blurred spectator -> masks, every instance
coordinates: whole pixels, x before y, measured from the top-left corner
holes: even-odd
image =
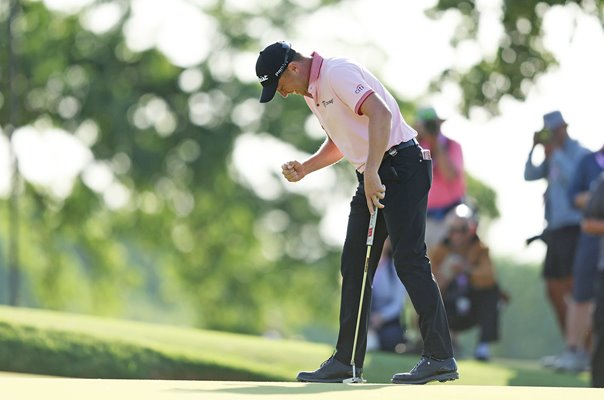
[[[532,147],[525,165],[524,178],[528,181],[547,179],[547,188],[544,195],[546,227],[542,237],[547,246],[543,272],[548,298],[554,310],[557,322],[563,337],[567,337],[565,328],[567,307],[566,302],[570,295],[572,287],[572,266],[580,230],[581,213],[573,207],[568,197],[568,191],[573,172],[580,159],[589,152],[576,141],[570,138],[567,131],[567,124],[559,111],[553,111],[543,116],[544,125],[542,130],[534,133]],[[534,150],[539,146],[543,147],[545,158],[540,164],[536,165],[532,161]],[[550,364],[557,359],[557,356],[544,358],[544,364]]]
[[[582,371],[588,368],[591,349],[591,343],[592,316],[595,292],[595,284],[597,276],[597,266],[599,251],[600,237],[582,231],[578,240],[572,273],[573,279],[572,298],[568,305],[568,309],[566,321],[566,348],[562,354],[549,365],[554,368],[563,371],[576,372]],[[576,169],[571,182],[569,192],[569,199],[577,209],[583,211],[588,203],[590,195],[590,188],[604,169],[604,147],[601,150],[588,154],[581,159]]]
[[[456,333],[477,326],[480,330],[480,338],[474,353],[476,359],[486,361],[490,359],[490,349],[489,344],[498,340],[499,334],[499,308],[500,300],[508,300],[507,296],[502,294],[496,282],[495,269],[490,257],[488,248],[479,238],[477,234],[478,221],[475,213],[466,204],[461,204],[448,213],[445,219],[447,230],[447,235],[444,241],[434,247],[430,254],[434,276],[441,290],[454,342]]]
[[[604,235],[604,203],[604,173],[602,173],[593,187],[591,196],[586,208],[585,217],[582,224],[583,231],[596,235],[601,235],[601,241],[598,265],[597,281],[595,299],[595,309],[593,319],[594,330],[593,334],[594,338],[594,348],[591,365],[591,369],[592,387],[604,388]]]
[[[419,109],[416,121],[416,128],[418,132],[418,139],[422,147],[431,151],[433,163],[433,181],[428,197],[428,204],[425,240],[428,249],[442,241],[446,233],[444,220],[447,213],[463,201],[465,194],[465,181],[462,149],[459,143],[445,136],[441,131],[441,126],[444,121],[437,114],[434,108],[429,107]]]
[[[397,275],[392,258],[392,251],[389,239],[386,239],[374,277],[372,287],[372,297],[369,321],[368,350],[378,350],[401,353],[405,352],[407,340],[404,331],[404,325],[401,320],[401,315],[405,304],[406,290]]]

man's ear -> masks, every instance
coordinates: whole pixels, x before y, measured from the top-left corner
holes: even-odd
[[[292,72],[296,72],[299,71],[300,66],[298,62],[296,61],[291,61],[286,68]]]

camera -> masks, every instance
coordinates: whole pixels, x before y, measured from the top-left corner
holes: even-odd
[[[552,132],[547,129],[543,129],[534,133],[536,142],[543,144],[547,143],[551,140],[552,136]]]

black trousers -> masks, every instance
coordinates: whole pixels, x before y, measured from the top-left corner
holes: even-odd
[[[422,159],[420,146],[413,146],[399,151],[397,155],[385,158],[379,170],[380,177],[387,190],[382,203],[385,207],[379,211],[369,266],[368,281],[365,289],[355,360],[356,366],[362,367],[366,351],[368,322],[371,294],[371,285],[385,239],[389,236],[392,244],[394,264],[398,275],[405,287],[412,303],[419,316],[419,325],[424,344],[423,355],[440,359],[452,357],[453,353],[446,314],[438,286],[433,278],[424,240],[425,234],[427,199],[432,179],[432,161]],[[365,197],[362,174],[358,174],[359,185],[351,203],[346,237],[341,260],[342,288],[340,314],[340,326],[335,356],[341,362],[350,363],[355,332],[366,253],[366,242],[369,219],[369,213]]]
[[[500,292],[497,286],[490,287],[492,288],[480,289],[470,288],[465,295],[470,304],[470,308],[467,313],[460,313],[457,309],[457,302],[460,297],[454,297],[448,300],[448,289],[443,295],[450,328],[454,332],[460,332],[478,326],[480,330],[479,342],[484,343],[488,343],[497,341],[499,337],[499,312],[498,307],[500,296]]]

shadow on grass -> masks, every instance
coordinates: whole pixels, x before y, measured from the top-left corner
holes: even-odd
[[[540,366],[535,366],[527,367],[525,364],[521,366],[513,362],[506,362],[507,366],[515,373],[508,379],[508,385],[513,386],[544,386],[567,387],[589,387],[589,377],[587,372],[578,373],[566,373],[553,371]]]
[[[198,393],[202,392],[225,393],[247,395],[285,395],[308,394],[318,394],[331,392],[356,391],[369,391],[379,389],[390,385],[370,384],[343,384],[307,383],[300,386],[293,386],[289,385],[279,386],[272,383],[269,385],[260,384],[256,386],[244,385],[237,387],[233,387],[203,390],[205,389],[172,389],[171,392],[186,393]]]

